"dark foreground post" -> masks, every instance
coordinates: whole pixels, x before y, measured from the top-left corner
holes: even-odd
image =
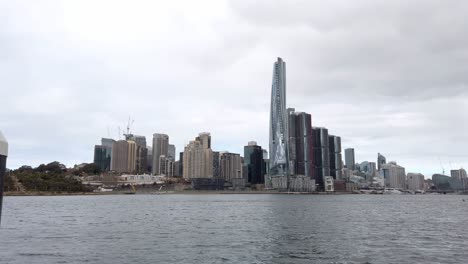
[[[1,223],[2,207],[3,199],[3,195],[4,181],[6,170],[6,164],[8,153],[8,144],[0,130],[0,225]]]

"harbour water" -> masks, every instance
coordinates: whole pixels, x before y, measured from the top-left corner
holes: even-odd
[[[22,197],[5,197],[2,224],[0,231],[0,263],[228,263],[466,263],[468,259],[468,200],[466,196],[452,195],[221,195],[174,195],[129,195]]]

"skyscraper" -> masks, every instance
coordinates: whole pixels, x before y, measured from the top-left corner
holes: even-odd
[[[272,180],[272,184],[273,188],[282,189],[287,189],[287,180],[289,172],[288,169],[288,136],[286,102],[286,69],[285,62],[280,58],[274,63],[273,72],[271,98],[270,121],[270,136],[269,140],[270,166],[270,173]]]
[[[389,162],[389,163],[382,165],[382,167],[380,172],[384,179],[385,185],[385,187],[402,189],[406,189],[406,177],[405,168],[399,165],[395,162]]]
[[[145,136],[142,136],[130,134],[125,134],[126,140],[135,142],[136,146],[135,171],[136,173],[141,174],[146,173],[148,166],[148,150]],[[152,162],[151,159],[150,162]]]
[[[323,188],[324,186],[324,177],[330,176],[330,164],[329,145],[328,128],[314,127],[312,129],[313,137],[314,165],[315,175],[314,175],[316,183]]]
[[[341,138],[337,136],[331,135],[329,135],[329,144],[330,166],[330,176],[331,176],[335,179],[341,180],[343,178],[342,175],[342,164],[341,143]]]
[[[408,173],[407,176],[407,188],[414,191],[417,190],[424,190],[424,175],[420,173]]]
[[[288,130],[289,140],[288,144],[289,148],[289,171],[291,175],[302,175],[310,178],[314,178],[313,165],[313,140],[311,115],[303,112],[294,112],[294,109],[288,108]]]
[[[386,160],[385,156],[384,156],[379,153],[378,152],[377,165],[377,169],[380,171],[382,167],[382,165],[386,164]]]
[[[169,139],[168,135],[155,133],[154,135],[153,133],[153,145],[152,149],[153,153],[152,170],[153,175],[158,175],[162,173],[159,171],[160,165],[160,157],[161,155],[168,156],[168,151]]]
[[[177,160],[176,159],[176,150],[175,145],[169,144],[168,147],[168,158],[172,160],[173,161]]]
[[[93,161],[96,166],[100,168],[101,171],[109,171],[111,166],[111,157],[112,153],[111,152],[112,148],[108,148],[104,146],[100,145],[95,145],[94,152],[94,161]]]
[[[111,170],[115,171],[119,173],[131,173],[134,171],[135,167],[136,146],[135,142],[131,141],[124,140],[120,140],[113,143],[112,154]]]
[[[196,136],[196,140],[200,141],[201,145],[202,143],[203,148],[207,149],[211,149],[211,137],[210,133],[206,132],[201,132],[197,138]]]
[[[183,155],[183,171],[182,171],[184,179],[199,178],[213,178],[213,152],[209,146],[207,139],[210,138],[208,133],[201,133],[199,137],[196,138],[196,140],[192,141],[185,147]]]
[[[263,175],[264,169],[263,152],[261,146],[258,146],[257,143],[252,141],[253,142],[248,142],[248,146],[244,146],[244,164],[247,176],[247,181],[252,184],[257,184],[264,183],[264,173]]]
[[[355,170],[355,153],[353,148],[348,148],[346,149],[345,150],[345,164],[348,169]]]
[[[224,180],[228,182],[232,182],[233,179],[241,179],[242,177],[242,164],[240,154],[225,152],[220,152],[220,175]]]

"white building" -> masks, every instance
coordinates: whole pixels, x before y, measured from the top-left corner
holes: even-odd
[[[213,178],[213,152],[210,147],[211,147],[211,136],[207,133],[200,133],[199,137],[196,138],[196,140],[192,141],[185,147],[183,157],[183,178],[187,179],[196,178]]]
[[[424,175],[423,175],[420,173],[408,173],[407,176],[407,189],[410,190],[414,191],[419,190],[424,190]]]
[[[119,181],[132,184],[139,185],[147,184],[148,185],[156,183],[158,184],[162,184],[164,183],[163,178],[164,180],[164,176],[144,175],[132,175],[124,174],[119,177]]]
[[[328,192],[334,192],[334,180],[332,176],[325,176],[324,179],[324,183],[325,191]]]
[[[383,177],[385,182],[385,187],[391,188],[402,189],[406,189],[406,179],[405,168],[401,166],[397,165],[397,163],[395,162],[390,162],[386,164],[382,164],[380,173]]]

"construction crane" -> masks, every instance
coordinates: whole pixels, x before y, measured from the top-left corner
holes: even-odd
[[[129,116],[128,122],[127,124],[126,133],[122,134],[124,135],[126,140],[127,140],[133,136],[131,133],[131,128],[134,122],[134,120]]]
[[[440,157],[438,157],[440,164],[440,165],[442,169],[442,175],[445,175],[445,170],[442,164]]]
[[[128,120],[127,127],[127,134],[130,134],[131,130],[131,126],[133,125],[134,121],[135,120],[131,119],[130,115]]]

